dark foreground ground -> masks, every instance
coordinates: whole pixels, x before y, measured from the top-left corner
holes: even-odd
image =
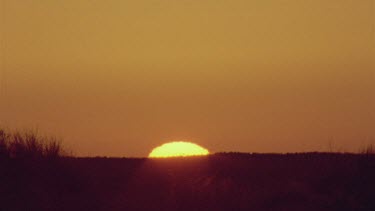
[[[284,210],[288,211],[331,210],[369,210],[375,211],[375,157],[371,155],[335,154],[314,153],[281,155],[275,154],[256,154],[223,153],[209,156],[184,159],[128,159],[106,158],[61,158],[53,160],[5,159],[0,159],[0,210],[155,210]]]

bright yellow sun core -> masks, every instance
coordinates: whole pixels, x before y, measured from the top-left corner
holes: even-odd
[[[174,142],[166,143],[158,147],[154,148],[150,154],[149,155],[150,158],[158,158],[177,157],[198,156],[206,155],[210,154],[208,150],[196,144],[188,142],[178,141],[180,142]]]

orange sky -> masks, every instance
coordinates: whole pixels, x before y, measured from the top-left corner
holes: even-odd
[[[0,0],[1,65],[0,80],[0,125],[9,128],[38,128],[43,132],[60,136],[76,155],[147,156],[152,148],[168,140],[191,140],[213,151],[282,152],[328,150],[330,145],[339,150],[357,151],[366,144],[375,143],[375,0],[231,0],[169,1],[165,0],[97,1],[72,0],[68,1],[22,1]]]

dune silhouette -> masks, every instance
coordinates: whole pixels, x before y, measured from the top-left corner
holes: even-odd
[[[135,158],[107,158],[103,157],[83,158],[62,155],[58,153],[51,157],[44,151],[49,149],[35,135],[28,153],[14,154],[10,143],[5,142],[12,136],[1,131],[0,139],[0,210],[306,210],[375,210],[375,202],[373,198],[375,191],[375,157],[373,151],[369,150],[360,154],[318,153],[270,154],[221,153],[200,157],[161,159]],[[22,147],[27,147],[25,138]],[[19,133],[19,137],[26,137]],[[35,152],[42,153],[37,156]]]

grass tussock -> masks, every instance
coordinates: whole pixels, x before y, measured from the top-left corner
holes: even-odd
[[[360,151],[360,154],[367,155],[375,155],[375,146],[371,144],[367,146]]]
[[[17,131],[13,131],[2,129],[0,127],[0,158],[23,158],[32,159],[43,158],[47,158],[51,159],[60,157],[64,155],[64,151],[61,145],[61,140],[55,137],[51,136],[43,136],[39,134],[37,130]]]

